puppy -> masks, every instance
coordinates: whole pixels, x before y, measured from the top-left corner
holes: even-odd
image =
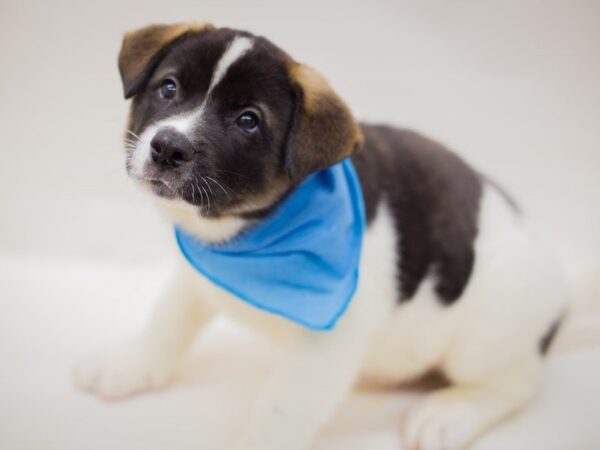
[[[132,98],[126,142],[127,173],[159,200],[157,204],[191,245],[206,250],[208,261],[233,242],[255,239],[256,229],[269,222],[266,239],[284,229],[282,242],[269,241],[268,249],[294,246],[300,269],[292,271],[288,256],[272,250],[261,262],[272,274],[273,295],[260,277],[257,259],[237,270],[255,250],[238,260],[228,252],[224,271],[197,266],[183,245],[180,265],[142,335],[126,345],[87,360],[75,370],[77,384],[105,398],[120,398],[165,384],[201,328],[222,311],[286,347],[284,353],[262,388],[244,431],[228,449],[238,450],[306,450],[357,380],[392,387],[439,370],[450,384],[431,393],[410,412],[402,434],[408,449],[446,450],[466,448],[481,433],[522,408],[535,393],[543,359],[565,307],[566,291],[559,262],[532,236],[513,202],[496,186],[442,146],[412,131],[357,123],[346,105],[316,71],[298,62],[263,37],[206,24],[152,26],[126,34],[118,60],[126,99]],[[317,200],[314,196],[327,193],[328,176],[335,168],[341,200]],[[290,224],[288,204],[298,201],[300,191],[303,199]],[[360,198],[351,197],[352,179],[358,180]],[[290,243],[308,223],[316,228]],[[331,303],[333,309],[323,314],[319,309]]]

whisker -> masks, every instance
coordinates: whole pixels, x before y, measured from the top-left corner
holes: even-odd
[[[231,198],[229,194],[225,188],[216,180],[210,177],[206,176],[207,179],[214,182],[226,195],[229,201]]]
[[[203,186],[202,189],[205,193],[207,198],[208,208],[208,212],[210,215],[210,199],[207,192],[204,188]]]
[[[225,170],[215,169],[216,172],[220,172],[227,173],[239,176],[243,178],[250,179],[250,177],[244,175],[239,173]]]
[[[123,142],[124,144],[128,144],[133,146],[137,146],[139,143],[139,141],[135,141],[130,139],[124,139]]]
[[[211,188],[209,183],[208,183],[204,177],[202,177],[202,180],[204,183],[208,188],[211,194],[213,194],[212,188]]]
[[[204,209],[204,198],[201,190],[199,185],[196,185],[196,189],[197,188],[201,198],[201,210],[200,208],[201,212],[203,207]]]
[[[141,141],[141,137],[136,134],[130,130],[129,129],[125,129],[126,132],[130,134],[136,138],[137,138],[137,140]]]

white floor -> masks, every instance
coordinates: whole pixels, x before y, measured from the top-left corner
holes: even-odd
[[[272,361],[273,349],[225,319],[217,322],[199,342],[190,360],[185,364],[173,385],[168,389],[120,402],[106,403],[75,390],[68,377],[73,361],[90,349],[127,336],[140,326],[151,304],[148,300],[161,283],[163,271],[157,267],[133,267],[65,261],[3,258],[0,263],[3,282],[0,288],[2,303],[2,326],[0,330],[0,400],[0,448],[8,450],[95,450],[148,450],[223,449],[241,423],[260,382]],[[479,450],[505,449],[550,450],[596,450],[598,446],[600,347],[584,345],[575,350],[562,351],[549,358],[548,367],[540,396],[529,410],[487,436],[475,448]],[[407,390],[396,392],[359,392],[349,399],[317,445],[317,450],[398,450],[402,448],[400,430],[404,412],[421,394]]]
[[[272,349],[224,320],[209,331],[171,389],[108,405],[73,389],[68,370],[80,354],[132,334],[146,317],[171,261],[172,234],[124,176],[121,138],[126,112],[115,63],[122,32],[152,22],[207,20],[264,34],[326,75],[360,118],[414,127],[449,144],[516,195],[533,223],[572,261],[582,255],[600,261],[600,3],[596,1],[546,0],[385,1],[307,0],[302,2],[205,0],[147,0],[88,2],[72,0],[5,0],[0,7],[0,327],[0,450],[147,450],[222,449],[240,425],[260,381],[272,358]],[[531,408],[486,437],[475,447],[479,450],[595,450],[600,448],[600,347],[588,338],[600,329],[598,308],[587,314],[588,332],[580,335],[578,344],[550,357],[541,395]],[[317,450],[400,450],[402,415],[419,394],[407,391],[392,393],[358,393],[350,400],[319,442]]]

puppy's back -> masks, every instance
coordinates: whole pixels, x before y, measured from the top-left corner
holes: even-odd
[[[478,214],[484,179],[455,154],[439,144],[413,131],[382,126],[362,125],[365,141],[363,147],[352,157],[361,182],[369,223],[376,215],[377,209],[383,201],[390,208],[398,236],[398,271],[402,288],[400,301],[407,301],[413,296],[423,279],[433,270],[437,275],[436,290],[441,302],[450,304],[460,297],[470,277],[475,257],[473,244],[477,233]]]

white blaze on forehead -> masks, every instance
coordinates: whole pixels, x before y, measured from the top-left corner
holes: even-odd
[[[211,82],[208,91],[207,96],[224,77],[227,71],[235,61],[236,61],[240,58],[253,47],[253,41],[247,37],[237,36],[232,41],[218,62],[212,76]]]

